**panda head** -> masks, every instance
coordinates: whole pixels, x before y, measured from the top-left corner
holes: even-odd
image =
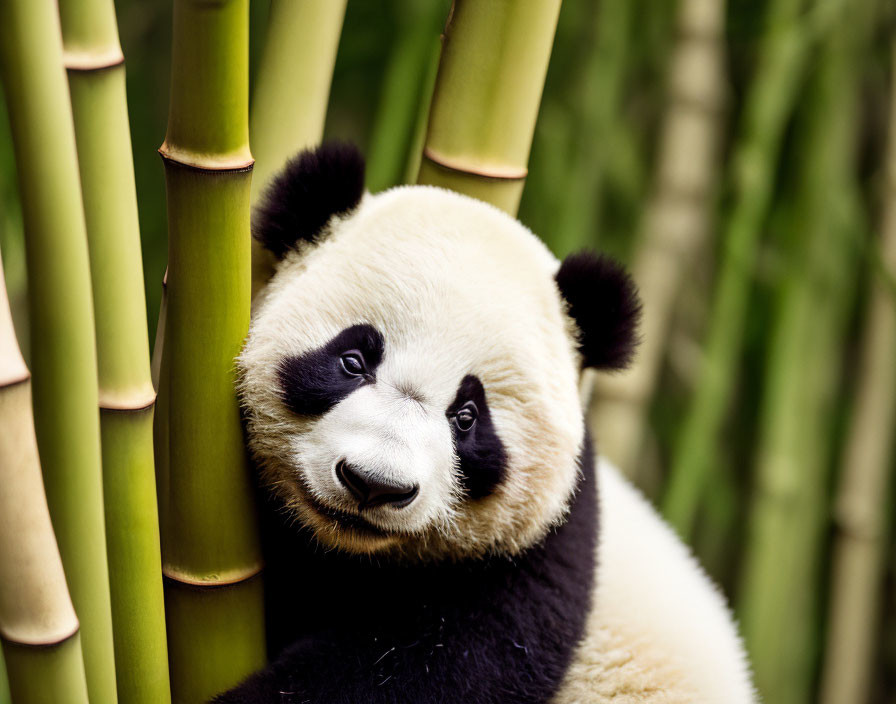
[[[249,336],[239,360],[241,397],[246,413],[250,445],[265,482],[322,544],[355,553],[393,553],[414,559],[461,558],[489,553],[514,554],[538,541],[563,518],[577,486],[584,427],[577,386],[581,367],[620,369],[632,355],[639,304],[630,278],[609,259],[580,253],[559,264],[542,243],[518,221],[488,204],[435,187],[405,186],[372,196],[363,192],[363,161],[354,147],[326,145],[295,157],[272,184],[255,220],[255,235],[279,258],[276,273],[255,301]]]

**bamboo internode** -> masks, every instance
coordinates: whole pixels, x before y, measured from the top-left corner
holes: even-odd
[[[87,704],[87,693],[78,622],[69,594],[44,492],[32,415],[30,375],[18,348],[7,298],[2,266],[0,266],[0,428],[0,483],[3,487],[0,497],[0,643],[8,668],[10,692],[18,704],[38,704],[49,701],[76,704]]]
[[[66,78],[57,5],[53,0],[11,0],[0,4],[0,64],[13,136],[26,236],[30,311],[34,417],[47,498],[71,596],[80,622],[87,683],[91,699],[98,702],[116,702],[116,693],[111,610],[103,506],[96,357],[89,263],[71,108]]]
[[[126,100],[124,63],[118,39],[114,6],[111,0],[63,1],[59,4],[75,126],[90,255],[96,329],[105,508],[116,669],[128,676],[117,678],[120,703],[164,703],[170,699],[152,436],[154,392],[151,384],[137,205]]]
[[[445,19],[444,2],[421,3],[416,0],[403,0],[395,10],[398,36],[392,47],[384,75],[382,91],[371,129],[370,146],[366,155],[366,180],[368,189],[375,193],[399,184],[413,182],[419,170],[423,141],[439,55],[439,35]]]
[[[288,158],[320,141],[322,137],[333,71],[347,0],[272,0],[266,38],[253,96],[250,123],[250,144],[255,163],[252,181],[252,203],[256,203],[272,177],[282,169]],[[273,272],[273,262],[270,254],[253,239],[252,244],[252,267],[253,293],[263,286]]]
[[[248,141],[248,0],[230,0],[212,5],[196,0],[175,1],[172,62],[181,70],[173,71],[168,131],[160,152],[164,158],[168,204],[169,244],[165,325],[159,391],[168,431],[155,433],[167,445],[156,449],[167,456],[162,460],[161,497],[163,562],[172,699],[176,702],[201,702],[239,682],[265,663],[260,547],[251,484],[234,384],[234,362],[248,329],[250,297],[250,250],[249,207],[252,161]]]
[[[442,52],[431,105],[428,128],[418,182],[449,188],[491,203],[514,215],[517,211],[524,186],[530,149],[560,8],[560,0],[455,0],[443,36]]]

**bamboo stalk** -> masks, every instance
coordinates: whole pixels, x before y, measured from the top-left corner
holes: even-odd
[[[167,269],[163,278],[159,315],[151,362],[151,373],[153,385],[157,395],[153,423],[153,440],[156,480],[156,495],[158,504],[159,526],[167,525],[166,502],[169,491],[169,470],[168,465],[169,451],[168,428],[168,405],[169,395],[167,387],[168,367],[164,362],[164,333],[167,321],[167,275]],[[161,533],[160,543],[164,552],[164,532]],[[159,387],[166,385],[166,389],[163,393]]]
[[[41,704],[48,702],[87,704],[88,700],[78,622],[70,598],[45,496],[31,409],[31,380],[17,344],[7,297],[3,271],[0,265],[0,428],[0,485],[4,486],[0,494],[0,645],[9,670],[9,688],[17,704]],[[2,683],[6,691],[5,676]]]
[[[636,477],[645,435],[648,410],[663,360],[674,305],[690,264],[706,249],[713,211],[719,166],[717,150],[720,136],[721,114],[725,100],[724,47],[725,3],[719,0],[684,0],[679,7],[676,41],[668,79],[668,105],[661,130],[656,181],[644,218],[642,236],[632,268],[643,301],[642,342],[632,367],[617,375],[603,375],[597,379],[594,420],[603,453],[630,477]]]
[[[249,203],[252,162],[248,141],[248,0],[233,0],[212,4],[199,0],[176,0],[174,8],[172,82],[168,132],[160,151],[164,159],[168,202],[169,260],[162,379],[159,390],[168,413],[168,491],[163,500],[163,559],[172,699],[176,702],[201,702],[234,685],[265,663],[260,549],[250,480],[234,386],[233,363],[248,329],[250,293]]]
[[[825,704],[869,701],[875,637],[879,625],[886,540],[886,499],[892,479],[892,431],[896,417],[896,310],[893,290],[878,275],[872,281],[863,337],[855,404],[841,461],[842,471],[835,508],[837,533],[834,544],[825,657],[821,685],[821,701]],[[888,156],[886,165],[888,188],[881,229],[881,262],[891,277],[896,275],[896,92],[895,88],[891,95]],[[896,70],[896,47],[892,47],[892,65]]]
[[[288,159],[299,151],[319,142],[322,138],[332,76],[347,0],[272,0],[265,43],[254,88],[250,126],[251,150],[256,160],[252,182],[251,200],[255,204],[272,177],[282,169]],[[252,240],[252,277],[254,294],[269,278],[273,271],[273,261],[268,251]]]
[[[71,595],[81,626],[85,669],[90,698],[97,702],[116,702],[116,692],[111,611],[104,525],[95,340],[88,253],[71,109],[63,60],[59,21],[54,0],[10,0],[0,3],[0,63],[13,136],[25,228],[29,289],[35,425],[48,502]]]
[[[373,123],[366,163],[367,189],[375,193],[405,182],[406,167],[414,152],[417,125],[421,108],[428,108],[431,96],[431,85],[428,81],[433,54],[438,61],[438,35],[444,15],[442,2],[420,3],[415,0],[404,0],[395,9],[398,37],[393,46],[386,69],[378,108]],[[412,178],[417,177],[414,169]]]
[[[112,0],[60,0],[65,63],[68,69],[89,246],[96,328],[105,508],[116,669],[127,676],[117,678],[119,702],[170,702],[152,436],[154,391],[151,385],[137,205],[125,89],[125,73]]]
[[[421,99],[417,106],[417,111],[410,142],[406,157],[403,175],[399,183],[414,183],[421,166],[429,115],[429,110],[434,89],[438,69],[440,54],[440,42],[436,41],[430,46],[430,55],[426,58],[427,68],[420,95]]]
[[[526,177],[529,153],[559,12],[560,0],[454,0],[443,37],[442,53],[431,106],[427,134],[418,182],[445,187],[489,202],[514,215],[518,209]]]
[[[9,690],[9,686],[4,658],[0,656],[0,704],[10,704],[11,700]]]
[[[803,19],[804,0],[770,0],[766,8],[764,32],[758,52],[758,65],[748,91],[731,165],[732,205],[722,232],[720,262],[699,379],[675,447],[663,508],[663,513],[684,538],[691,535],[706,476],[718,456],[719,437],[736,377],[756,249],[774,192],[775,172],[784,131],[792,111],[807,58],[810,36]]]
[[[551,244],[553,250],[560,258],[596,241],[599,230],[604,172],[608,156],[608,143],[612,140],[616,124],[623,119],[620,113],[633,22],[638,8],[634,0],[603,0],[591,18],[596,26],[583,69],[581,82],[576,91],[579,104],[573,116],[572,137],[566,165],[567,175],[562,186],[562,203]]]
[[[765,376],[756,464],[756,482],[740,592],[740,609],[744,637],[752,656],[758,689],[769,704],[809,701],[818,653],[817,594],[827,507],[826,485],[836,411],[841,402],[836,393],[840,380],[844,338],[854,293],[857,248],[844,220],[857,217],[849,188],[856,171],[855,151],[858,98],[857,66],[869,36],[873,0],[853,2],[830,29],[819,59],[801,123],[797,197],[789,230],[794,234]]]

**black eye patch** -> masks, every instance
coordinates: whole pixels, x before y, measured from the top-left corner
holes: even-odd
[[[469,403],[475,404],[476,420],[468,430],[462,430],[468,424],[451,422],[462,478],[462,484],[470,498],[475,499],[489,495],[503,478],[507,461],[506,451],[497,434],[490,415],[483,386],[477,376],[467,375],[461,382],[455,399],[445,413],[451,419]]]
[[[358,324],[345,329],[322,347],[299,356],[285,357],[278,366],[278,378],[283,401],[292,411],[300,415],[319,415],[327,411],[359,387],[375,380],[375,372],[383,357],[384,343],[382,335],[370,324]],[[349,373],[342,359],[342,355],[348,352],[359,357],[363,365],[363,374]],[[350,370],[354,371],[356,360],[352,359]]]

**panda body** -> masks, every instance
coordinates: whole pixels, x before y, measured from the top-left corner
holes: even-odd
[[[601,458],[597,465],[600,525],[596,562],[598,569],[584,638],[578,647],[561,688],[554,700],[554,704],[576,704],[594,702],[621,704],[684,704],[698,702],[745,704],[756,701],[746,657],[723,598],[684,545],[650,505],[611,465]]]
[[[272,663],[216,702],[394,702],[645,703],[754,701],[742,649],[724,602],[687,552],[644,501],[608,466],[595,467],[576,388],[580,367],[620,368],[632,354],[639,305],[629,278],[610,260],[582,255],[558,263],[534,235],[508,215],[475,200],[433,187],[402,187],[375,196],[363,195],[363,162],[351,147],[326,146],[296,158],[274,184],[257,220],[256,234],[280,259],[276,274],[253,305],[253,321],[238,367],[249,441],[264,490],[267,598]]]

